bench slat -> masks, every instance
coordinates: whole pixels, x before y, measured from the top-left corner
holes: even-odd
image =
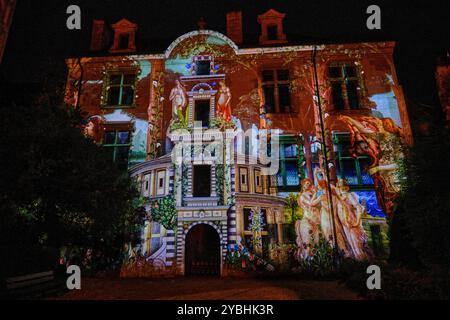
[[[14,289],[32,286],[38,284],[53,281],[54,279],[53,275],[51,276],[43,277],[34,279],[34,280],[23,281],[21,282],[7,283],[7,288],[10,289]]]
[[[10,283],[24,281],[31,279],[40,278],[40,277],[53,276],[53,271],[46,271],[48,272],[44,272],[26,275],[22,276],[7,278],[5,282]]]

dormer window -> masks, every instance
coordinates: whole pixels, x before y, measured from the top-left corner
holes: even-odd
[[[261,26],[261,34],[259,40],[260,44],[281,44],[287,42],[286,37],[283,31],[283,20],[286,14],[280,13],[273,9],[269,9],[266,13],[258,16],[258,22]]]
[[[135,34],[137,29],[137,25],[125,19],[123,19],[118,22],[112,26],[114,33],[114,41],[112,46],[110,50],[111,53],[119,53],[132,52],[136,51],[135,40]]]

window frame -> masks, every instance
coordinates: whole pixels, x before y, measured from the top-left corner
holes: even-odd
[[[371,158],[368,156],[359,156],[356,158],[349,156],[342,155],[342,139],[346,139],[350,134],[346,132],[333,132],[333,144],[337,149],[335,152],[337,169],[336,167],[336,176],[341,179],[345,179],[348,183],[348,179],[345,177],[343,167],[344,169],[343,161],[353,160],[356,176],[358,184],[348,184],[349,187],[351,191],[371,191],[375,190],[375,184],[364,184],[362,178],[362,170],[360,160],[367,159]]]
[[[116,157],[118,148],[125,147],[129,148],[128,149],[128,155],[126,164],[128,168],[128,166],[130,153],[132,142],[132,133],[131,128],[115,127],[116,128],[112,127],[113,128],[107,128],[104,132],[104,136],[102,146],[104,148],[112,148],[113,150],[113,163],[120,165],[117,161]],[[118,143],[118,139],[120,131],[121,132],[127,132],[128,134],[128,143],[124,144],[122,144]],[[114,143],[110,143],[106,144],[105,141],[105,137],[108,132],[114,132],[115,134]]]
[[[294,163],[297,169],[297,175],[299,174],[298,169],[298,158],[297,149],[295,156],[286,158],[284,152],[284,145],[296,145],[295,137],[280,137],[279,144],[280,144],[279,159],[279,171],[276,176],[277,186],[278,191],[298,191],[300,187],[300,177],[298,176],[299,181],[298,185],[292,186],[287,185],[286,163]],[[281,174],[283,181],[283,185],[280,186],[278,182],[278,176]]]
[[[107,72],[105,84],[106,84],[104,91],[104,98],[102,98],[102,107],[110,109],[127,108],[132,108],[136,107],[137,86],[138,76],[138,72],[135,70],[115,70]],[[123,104],[123,93],[125,87],[131,87],[133,91],[133,99],[131,104]],[[118,88],[119,88],[118,104],[109,104],[109,96],[111,88]],[[120,83],[118,84],[111,84],[111,78],[119,75],[121,76]],[[133,76],[134,78],[131,84],[124,84],[124,80],[126,76]]]
[[[361,71],[359,67],[354,62],[350,61],[336,61],[328,64],[327,67],[327,79],[330,85],[331,91],[333,110],[339,111],[348,110],[359,110],[363,109],[362,102],[363,82],[361,78]],[[351,105],[348,91],[347,86],[350,81],[356,81],[357,85],[356,92],[357,90],[356,100],[357,98],[357,107],[353,108]],[[333,95],[333,86],[334,82],[340,84],[341,92],[341,97],[343,101],[343,105],[342,108],[338,108],[335,103]],[[332,77],[330,73],[330,68],[339,66],[340,72],[340,77]],[[347,76],[345,67],[353,67],[355,70],[355,76]]]
[[[298,113],[294,109],[292,104],[291,85],[291,73],[289,68],[283,68],[270,67],[261,69],[261,83],[263,91],[264,98],[265,100],[265,87],[273,87],[274,92],[273,93],[274,103],[273,110],[269,111],[266,107],[266,114],[281,114]],[[280,99],[280,91],[279,87],[287,85],[289,93],[289,98],[290,102],[289,111],[281,110]],[[278,80],[278,71],[287,71],[288,76],[286,80]],[[271,72],[272,74],[273,80],[269,80],[265,81],[264,78],[264,72]],[[266,100],[264,105],[267,105]]]
[[[238,168],[239,178],[239,191],[241,192],[248,193],[249,191],[249,172],[247,167],[240,167]],[[242,177],[245,176],[245,183],[242,182]]]

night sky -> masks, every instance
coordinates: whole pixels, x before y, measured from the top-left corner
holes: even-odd
[[[404,1],[354,0],[325,1],[321,0],[302,1],[224,0],[193,0],[189,1],[161,0],[29,0],[18,0],[17,6],[3,62],[0,68],[0,79],[7,82],[20,83],[41,82],[44,76],[45,69],[49,61],[62,61],[66,57],[86,54],[89,47],[92,19],[104,19],[110,24],[124,17],[139,24],[137,47],[139,51],[139,39],[144,40],[150,48],[153,43],[169,43],[179,36],[197,28],[196,22],[202,15],[208,23],[206,28],[225,33],[225,12],[233,10],[243,10],[244,33],[256,40],[260,29],[255,17],[271,7],[286,14],[284,28],[289,39],[304,39],[303,43],[325,41],[347,42],[393,40],[397,41],[395,60],[400,82],[404,87],[407,97],[414,102],[428,104],[437,104],[434,73],[437,56],[445,54],[449,48],[449,1],[422,1],[414,3]],[[82,10],[82,31],[69,31],[66,27],[66,7],[71,4],[78,4]],[[382,9],[382,29],[374,31],[366,29],[366,7],[371,4],[378,4]],[[163,52],[165,48],[158,51]]]

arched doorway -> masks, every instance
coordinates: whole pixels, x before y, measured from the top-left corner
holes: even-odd
[[[220,255],[220,238],[216,230],[211,226],[207,224],[198,224],[190,229],[186,237],[185,246],[185,275],[207,275],[220,276],[220,271],[221,258]]]

